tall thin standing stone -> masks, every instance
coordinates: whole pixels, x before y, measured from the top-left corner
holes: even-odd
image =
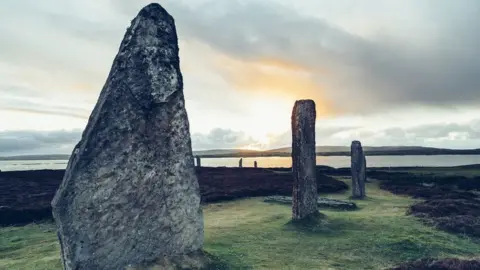
[[[199,186],[194,168],[188,117],[186,112],[183,90],[183,82],[179,64],[177,36],[174,20],[159,4],[150,4],[140,11],[127,30],[104,86],[79,143],[75,147],[68,164],[64,178],[52,202],[53,214],[57,226],[64,269],[73,270],[116,270],[153,261],[157,259],[182,256],[199,251],[203,245],[203,218],[200,202]]]
[[[352,141],[351,148],[351,162],[352,184],[352,198],[361,199],[365,198],[366,167],[366,160],[360,141]]]
[[[201,160],[200,156],[196,156],[196,165],[197,167],[201,167]]]
[[[318,197],[316,179],[316,161],[315,138],[315,130],[316,112],[314,100],[296,100],[291,116],[292,132],[292,159],[293,181],[293,194],[292,219],[297,220],[302,219],[314,213],[318,213],[317,202]]]
[[[240,158],[239,163],[239,167],[242,168],[243,166],[243,160],[244,159]]]
[[[257,161],[254,161],[254,168],[257,168],[258,166]]]

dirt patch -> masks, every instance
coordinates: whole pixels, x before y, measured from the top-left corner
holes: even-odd
[[[390,269],[393,270],[473,270],[480,269],[480,261],[476,260],[462,260],[454,258],[444,259],[439,259],[425,258],[427,259],[416,260],[418,261],[404,263],[398,266]]]
[[[0,225],[24,224],[51,218],[51,208],[50,203],[56,191],[62,180],[65,170],[37,170],[35,171],[22,171],[0,172]],[[197,173],[203,203],[248,197],[278,195],[291,195],[293,181],[289,171],[277,172],[260,168],[197,168]],[[323,193],[341,192],[349,188],[344,182],[322,174],[317,174],[317,180],[318,190]]]

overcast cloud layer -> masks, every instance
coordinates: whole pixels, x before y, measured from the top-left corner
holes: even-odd
[[[328,128],[316,127],[317,145],[348,145],[353,140],[361,138],[364,145],[387,146],[425,146],[443,148],[446,142],[449,142],[448,148],[479,148],[480,142],[480,119],[463,124],[452,123],[424,125],[404,129],[400,128],[388,128],[380,130],[372,130],[355,126],[333,127]],[[0,132],[0,156],[5,156],[21,154],[69,154],[82,135],[80,129],[69,131],[65,130],[46,132],[28,130],[22,131],[10,131]],[[262,147],[267,147],[244,132],[218,128],[206,134],[198,133],[192,133],[192,143],[196,150],[219,149],[233,149],[247,145]],[[286,132],[272,136],[268,147],[277,148],[291,146],[291,132]]]
[[[450,106],[478,104],[480,100],[480,55],[478,51],[480,44],[480,2],[475,0],[456,1],[444,0],[429,0],[425,1],[402,1],[403,5],[422,14],[421,18],[412,18],[416,24],[409,34],[397,36],[388,26],[384,30],[366,37],[341,28],[332,21],[302,15],[272,1],[219,1],[209,2],[199,7],[188,7],[184,4],[167,2],[176,18],[179,28],[185,36],[203,41],[216,49],[236,58],[253,61],[264,58],[280,60],[300,66],[312,71],[312,77],[318,84],[319,95],[332,103],[333,109],[345,112],[376,112],[380,109],[416,104]],[[392,1],[364,1],[364,6],[371,7],[370,11],[365,12],[365,21],[372,12],[382,12],[393,13],[389,8]],[[395,18],[398,24],[404,23],[409,17]],[[346,1],[354,7],[358,6],[353,1]]]
[[[289,116],[295,98],[312,98],[316,101],[319,121],[317,125],[317,141],[321,145],[347,145],[353,139],[361,139],[364,145],[419,145],[458,148],[479,148],[479,124],[480,85],[480,1],[423,0],[386,1],[380,0],[307,0],[295,3],[285,0],[245,1],[201,0],[167,0],[160,3],[174,16],[180,40],[180,57],[194,149],[231,148],[246,146],[265,148],[283,147],[290,145]],[[0,109],[0,155],[23,153],[68,153],[79,138],[102,87],[127,26],[140,9],[152,1],[110,0],[43,0],[2,0],[0,4]]]

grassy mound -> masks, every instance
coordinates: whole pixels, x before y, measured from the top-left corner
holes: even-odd
[[[291,225],[291,208],[287,205],[263,203],[263,198],[254,198],[206,205],[204,209],[205,225],[205,251],[219,258],[228,265],[227,269],[379,269],[391,268],[406,261],[411,261],[423,258],[450,258],[455,257],[470,258],[480,254],[480,241],[447,233],[426,225],[413,216],[406,216],[405,212],[415,199],[394,195],[378,188],[376,181],[367,184],[368,199],[356,202],[360,209],[356,211],[342,212],[330,210],[320,210],[325,215],[314,224]],[[48,223],[21,227],[0,228],[0,269],[18,270],[29,269],[43,270],[52,269],[61,269],[58,246],[54,225]],[[346,193],[326,196],[333,199],[347,199],[350,194]]]

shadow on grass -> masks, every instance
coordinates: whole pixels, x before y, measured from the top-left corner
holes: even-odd
[[[232,251],[231,245],[227,244],[221,244],[215,243],[217,244],[210,244],[208,250],[209,251],[204,251],[209,258],[210,262],[207,269],[218,270],[243,269],[253,269],[253,267],[244,260],[244,254],[241,252]]]
[[[180,255],[167,257],[161,257],[152,262],[147,262],[142,264],[136,265],[131,265],[127,266],[126,270],[138,270],[161,269],[180,269],[203,270],[217,270],[238,269],[236,265],[231,265],[225,260],[224,260],[218,256],[203,250],[198,251]]]
[[[347,230],[357,229],[359,230],[363,228],[361,225],[353,223],[343,219],[332,219],[324,214],[318,212],[301,220],[292,220],[285,224],[283,229],[289,231],[294,231],[302,233],[311,234],[319,234],[327,236],[337,236],[343,234]]]
[[[362,198],[361,197],[351,196],[353,195],[350,196],[346,199],[350,200],[355,201],[369,201],[370,199],[370,197],[366,196]]]
[[[220,257],[211,253],[204,251],[204,253],[208,258],[209,262],[207,266],[203,269],[210,270],[226,270],[235,269],[239,266],[237,265],[233,265],[228,262]],[[247,268],[242,268],[245,269]]]

